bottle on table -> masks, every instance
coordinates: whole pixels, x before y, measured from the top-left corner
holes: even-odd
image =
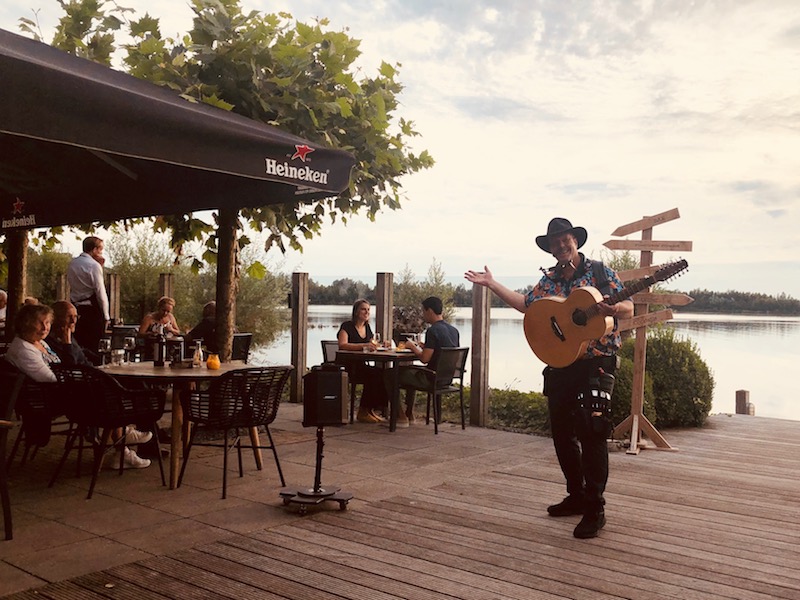
[[[202,348],[201,344],[201,340],[197,340],[194,351],[192,363],[193,363],[193,367],[198,367],[202,366],[203,360]]]

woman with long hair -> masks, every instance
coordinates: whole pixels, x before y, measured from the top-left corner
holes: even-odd
[[[387,404],[387,398],[380,369],[366,364],[359,359],[348,365],[348,374],[355,382],[363,384],[363,388],[356,420],[363,423],[377,423],[385,420],[378,412],[385,411]],[[376,342],[369,323],[370,313],[370,303],[364,299],[358,299],[353,306],[351,320],[342,323],[337,335],[338,347],[342,350],[361,351],[365,349],[374,349]]]

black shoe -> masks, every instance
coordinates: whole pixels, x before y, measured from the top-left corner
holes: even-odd
[[[172,440],[171,435],[171,429],[167,428],[159,428],[159,442],[165,444],[170,444]]]
[[[146,444],[140,445],[137,449],[137,455],[141,458],[146,458],[156,460],[158,459],[158,453],[160,452],[162,458],[167,458],[169,455],[169,450],[159,448],[158,444],[155,444],[155,440],[152,440]]]
[[[584,539],[597,537],[599,530],[603,528],[606,523],[606,521],[603,510],[587,512],[574,530],[573,534],[575,538]]]
[[[547,507],[547,511],[550,516],[557,517],[576,515],[583,515],[585,511],[585,500],[583,496],[569,495],[559,503]]]

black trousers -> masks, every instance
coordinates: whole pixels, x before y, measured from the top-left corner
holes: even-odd
[[[106,325],[104,316],[99,306],[92,304],[90,305],[80,305],[76,307],[79,316],[74,335],[79,345],[95,353],[98,351],[100,338],[104,335]]]
[[[606,373],[613,375],[616,369],[616,356],[579,360],[567,367],[558,369],[547,367],[544,372],[544,393],[548,398],[548,404],[553,442],[559,463],[566,480],[568,494],[585,495],[588,510],[600,510],[605,503],[603,496],[608,478],[608,461],[607,438],[611,428],[611,422],[605,415],[592,417],[591,412],[580,407],[578,397],[588,387],[589,378],[597,376],[599,367]]]

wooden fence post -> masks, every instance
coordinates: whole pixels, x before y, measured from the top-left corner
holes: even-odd
[[[308,307],[309,302],[308,289],[309,273],[292,273],[291,307],[291,363],[294,367],[290,377],[290,401],[294,403],[303,403],[303,377],[306,373],[307,367],[306,357],[307,353]]]
[[[750,404],[749,397],[749,390],[737,390],[735,393],[735,413],[748,415],[748,404]]]
[[[391,339],[393,331],[393,273],[377,273],[376,280],[376,305],[375,309],[376,313],[376,332],[382,335],[382,340],[387,340]]]
[[[121,280],[119,274],[110,273],[106,275],[106,284],[108,293],[110,316],[112,324],[119,324],[121,313],[120,309],[121,291]]]
[[[169,297],[173,297],[172,293],[173,291],[173,275],[170,273],[163,273],[159,275],[159,295],[162,297],[166,296]]]
[[[488,382],[489,368],[491,294],[488,288],[484,286],[473,285],[472,308],[472,336],[471,359],[470,396],[470,425],[485,427],[488,418],[489,386]]]
[[[70,299],[69,295],[70,291],[69,285],[67,281],[66,274],[60,274],[57,276],[56,287],[56,301],[69,301]]]

